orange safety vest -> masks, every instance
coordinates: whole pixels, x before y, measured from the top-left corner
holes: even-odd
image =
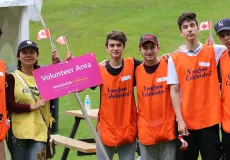
[[[137,116],[135,100],[134,95],[134,62],[133,58],[124,58],[124,65],[123,69],[119,75],[115,76],[109,74],[105,67],[100,67],[101,74],[102,78],[102,84],[100,87],[100,92],[101,100],[98,119],[99,122],[100,136],[103,143],[108,146],[118,146],[122,144],[126,144],[134,142],[136,138],[137,132],[137,128],[136,124]]]
[[[169,86],[167,84],[167,60],[161,59],[160,63],[157,69],[153,74],[149,74],[145,71],[143,63],[137,67],[135,75],[136,77],[136,82],[138,101],[138,137],[141,143],[145,145],[150,145],[158,143],[175,139],[175,116],[171,101],[170,94]]]
[[[0,141],[4,140],[7,134],[8,130],[10,126],[6,123],[8,123],[7,120],[6,103],[6,97],[5,93],[6,83],[5,84],[6,78],[6,64],[2,61],[0,59]]]
[[[181,107],[184,120],[188,128],[192,130],[196,130],[212,126],[221,122],[221,114],[220,91],[218,83],[218,79],[216,66],[216,62],[214,50],[214,47],[212,46],[203,45],[203,46],[200,52],[197,56],[189,56],[184,53],[179,53],[172,56],[178,77],[180,85],[181,94],[182,102]]]
[[[229,65],[230,61],[230,58],[228,54],[228,51],[226,51],[222,56],[220,60],[220,64],[222,80],[221,89],[221,93],[222,111],[222,127],[225,132],[230,133],[230,69]]]

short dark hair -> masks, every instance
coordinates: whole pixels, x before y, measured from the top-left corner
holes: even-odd
[[[197,26],[198,26],[198,22],[196,18],[196,14],[192,12],[185,12],[187,13],[182,13],[179,17],[177,22],[178,24],[179,29],[181,30],[182,23],[185,21],[189,21],[194,20]]]
[[[110,39],[113,40],[117,40],[122,42],[125,47],[127,39],[125,34],[123,32],[119,31],[112,31],[108,33],[106,39],[106,44],[105,42],[106,48],[108,46],[108,42]]]
[[[0,29],[0,38],[2,34],[3,33],[1,27]]]

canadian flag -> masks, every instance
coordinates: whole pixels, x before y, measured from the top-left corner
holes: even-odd
[[[59,37],[58,37],[56,41],[60,44],[63,45],[67,44],[66,43],[66,39],[65,36],[61,36]]]
[[[200,31],[205,30],[210,30],[211,28],[211,21],[204,21],[206,22],[202,22],[200,25]]]
[[[43,29],[45,30],[40,30],[37,34],[37,38],[36,36],[37,40],[40,40],[46,38],[50,38],[50,34],[49,29]]]

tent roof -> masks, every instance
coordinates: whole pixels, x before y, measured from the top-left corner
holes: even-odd
[[[0,0],[0,7],[4,7],[17,6],[29,6],[34,5],[34,1],[32,0]]]

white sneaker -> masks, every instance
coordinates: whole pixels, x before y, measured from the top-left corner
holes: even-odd
[[[139,156],[134,159],[136,160],[141,160],[141,156]]]

